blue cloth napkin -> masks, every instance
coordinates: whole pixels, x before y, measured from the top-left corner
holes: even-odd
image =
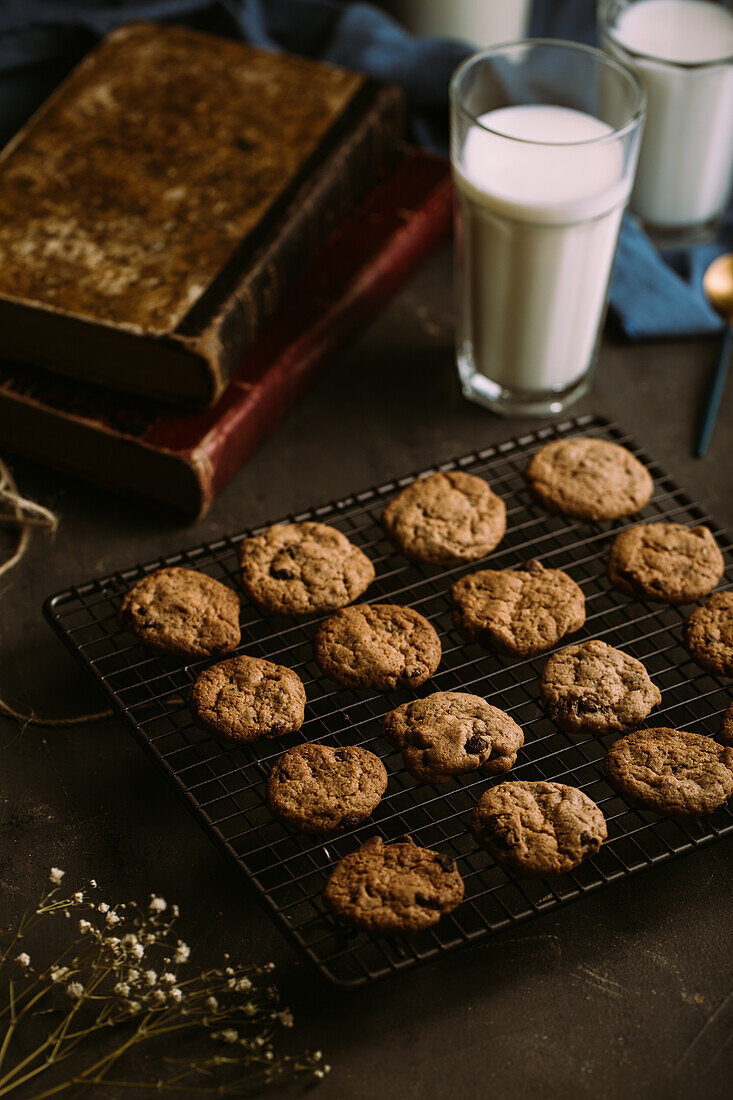
[[[169,21],[245,40],[273,49],[284,49],[358,69],[378,78],[400,84],[406,92],[413,139],[432,149],[446,152],[448,133],[447,91],[453,69],[472,50],[469,45],[452,39],[414,38],[383,12],[370,4],[343,0],[79,0],[2,0],[0,7],[0,142],[8,139],[70,69],[101,36],[119,24],[136,18]],[[733,243],[733,221],[729,219],[723,238],[717,245],[660,255],[631,215],[624,220],[611,289],[611,305],[624,331],[632,339],[693,336],[719,331],[723,324],[704,299],[700,280],[706,263]],[[588,0],[535,0],[530,34],[595,43],[595,5]]]

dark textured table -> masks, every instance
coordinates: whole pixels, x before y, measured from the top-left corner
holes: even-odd
[[[359,1100],[390,1095],[401,1098],[570,1096],[604,1098],[728,1097],[733,1066],[733,976],[730,923],[733,846],[725,841],[621,883],[465,951],[358,992],[335,990],[299,961],[234,871],[214,849],[118,720],[62,730],[24,729],[0,719],[0,925],[39,889],[52,864],[66,869],[68,881],[95,876],[111,901],[159,892],[182,907],[181,931],[203,962],[217,961],[226,949],[244,959],[276,962],[281,990],[297,1016],[293,1043],[323,1049],[334,1070],[316,1094],[323,1100]],[[2,691],[17,706],[60,715],[104,705],[40,616],[43,597],[74,582],[256,524],[518,434],[530,423],[504,421],[462,400],[452,364],[450,260],[446,250],[425,268],[241,471],[203,522],[187,530],[148,507],[123,501],[23,461],[13,464],[21,492],[59,511],[63,521],[54,542],[37,534],[25,562],[2,583]],[[733,390],[728,392],[710,453],[703,462],[692,459],[692,426],[716,349],[715,340],[629,345],[610,332],[604,341],[595,390],[576,410],[600,412],[619,421],[724,527],[733,528]],[[99,1095],[123,1095],[112,1087]]]

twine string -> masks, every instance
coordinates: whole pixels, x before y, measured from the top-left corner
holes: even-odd
[[[0,457],[0,525],[18,528],[15,548],[7,559],[0,564],[0,576],[7,574],[21,562],[27,551],[34,529],[42,529],[53,535],[58,530],[59,517],[46,507],[20,495],[12,475],[4,461]],[[113,711],[107,710],[65,718],[51,718],[38,715],[32,710],[28,712],[18,711],[0,696],[0,712],[24,725],[32,725],[50,727],[61,727],[93,722],[111,716]]]

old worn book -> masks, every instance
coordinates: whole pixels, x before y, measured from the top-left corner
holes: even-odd
[[[135,398],[100,387],[12,363],[0,363],[0,442],[2,446],[113,489],[140,496],[193,517],[200,516],[253,450],[276,426],[316,374],[377,311],[402,282],[448,233],[451,221],[451,186],[447,162],[419,151],[405,149],[358,210],[333,231],[317,258],[306,268],[284,306],[248,352],[217,404],[203,412],[189,413],[140,397]]]
[[[345,213],[353,209],[394,147],[403,127],[402,93],[347,70],[176,27],[137,22],[111,33],[74,71],[0,154],[0,354],[105,385],[198,406],[215,402],[264,325],[281,307],[292,284]]]

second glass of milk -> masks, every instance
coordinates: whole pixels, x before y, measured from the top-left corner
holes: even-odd
[[[728,200],[733,172],[733,14],[729,4],[704,0],[598,0],[599,31],[605,48],[634,69],[647,92],[647,118],[631,205],[659,243],[687,242],[711,236]]]
[[[549,415],[559,413],[588,389],[607,303],[608,290],[621,220],[632,186],[644,113],[644,93],[631,71],[599,50],[561,41],[529,40],[477,53],[458,67],[451,84],[451,160],[456,190],[456,271],[459,298],[458,367],[465,396],[506,415]]]

